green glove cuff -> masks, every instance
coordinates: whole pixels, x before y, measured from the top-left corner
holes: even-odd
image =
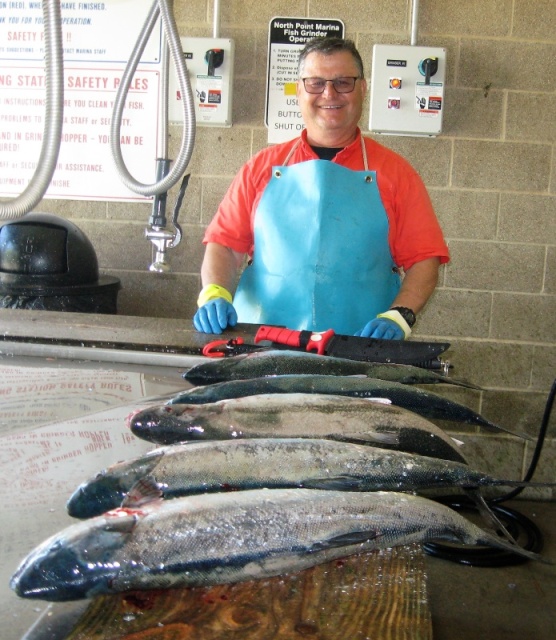
[[[400,313],[395,310],[389,310],[385,312],[377,315],[377,318],[383,318],[388,319],[394,322],[401,328],[404,333],[404,339],[406,339],[410,336],[412,332],[411,328]]]
[[[204,286],[200,293],[197,302],[198,307],[201,307],[209,301],[216,298],[224,298],[227,302],[232,303],[232,296],[230,292],[225,288],[215,284],[211,284]]]

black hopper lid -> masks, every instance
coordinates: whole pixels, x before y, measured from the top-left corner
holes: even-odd
[[[19,219],[7,222],[0,227],[0,294],[49,296],[63,294],[79,294],[93,291],[99,287],[117,284],[119,279],[108,276],[99,276],[98,260],[93,246],[85,234],[73,223],[61,217],[46,213],[29,213]]]

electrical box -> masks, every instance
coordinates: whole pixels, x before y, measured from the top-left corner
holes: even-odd
[[[188,70],[195,104],[196,122],[197,126],[207,126],[232,127],[232,82],[234,58],[234,43],[232,39],[214,38],[194,38],[182,37],[181,41],[185,60]],[[168,115],[170,123],[183,123],[183,116],[181,98],[174,64],[171,61],[169,77],[169,96]]]
[[[374,45],[373,50],[372,72],[370,90],[370,109],[369,130],[374,133],[383,134],[417,136],[435,136],[441,133],[444,107],[444,98],[446,67],[446,49],[426,46]]]

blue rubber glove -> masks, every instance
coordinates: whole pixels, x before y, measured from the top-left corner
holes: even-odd
[[[194,326],[198,331],[206,333],[221,334],[224,329],[229,326],[234,327],[237,323],[237,312],[231,303],[227,302],[224,298],[219,297],[210,300],[198,309],[193,319]]]
[[[375,318],[366,324],[364,328],[354,334],[357,336],[384,339],[404,340],[405,336],[404,332],[398,324],[392,320],[385,318]]]

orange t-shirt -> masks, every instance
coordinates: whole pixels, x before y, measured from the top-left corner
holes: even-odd
[[[369,138],[364,138],[370,171],[375,171],[381,199],[389,220],[389,242],[391,254],[396,265],[407,271],[414,263],[437,256],[442,264],[449,261],[449,252],[425,186],[419,175],[404,158]],[[239,253],[246,253],[252,256],[254,247],[254,218],[258,204],[271,177],[273,167],[282,166],[292,148],[299,139],[295,139],[288,142],[266,148],[253,156],[241,169],[231,184],[204,236],[204,243],[213,242],[226,246]],[[360,133],[354,142],[339,152],[332,161],[352,170],[364,171]],[[307,142],[305,130],[298,145],[289,161],[289,165],[319,158]]]

